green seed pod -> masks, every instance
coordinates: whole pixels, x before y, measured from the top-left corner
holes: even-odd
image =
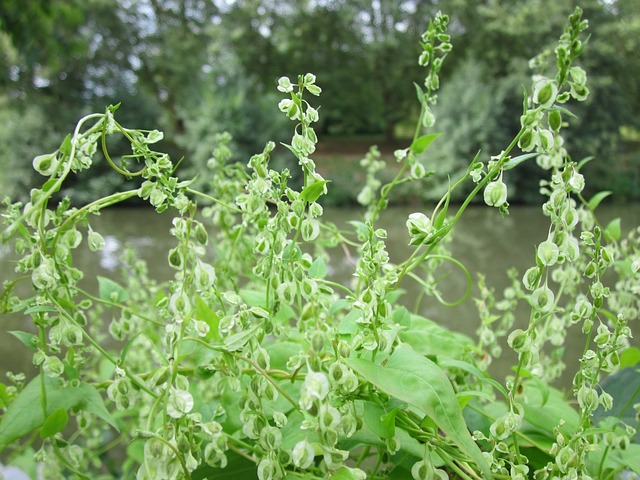
[[[520,329],[516,329],[509,335],[508,339],[508,343],[511,348],[516,352],[521,353],[529,349],[531,343],[531,339],[529,335],[524,331]]]
[[[558,260],[559,254],[559,250],[558,246],[550,240],[547,240],[539,244],[537,251],[537,257],[539,261],[542,266],[550,266],[555,264]]]
[[[199,222],[196,223],[195,232],[195,236],[196,240],[199,244],[205,246],[208,242],[208,234],[203,224]]]
[[[500,180],[491,182],[485,187],[484,196],[484,200],[486,204],[490,206],[499,207],[506,203],[507,199],[507,186]]]
[[[311,466],[314,460],[315,455],[313,446],[305,439],[297,443],[294,447],[291,454],[292,460],[295,466],[302,469],[306,469]]]
[[[518,146],[520,147],[523,152],[527,152],[532,151],[536,144],[536,138],[537,136],[535,131],[531,128],[527,128],[523,133],[520,138],[518,142]]]
[[[56,153],[50,153],[48,154],[40,155],[35,157],[32,162],[33,168],[41,174],[41,175],[48,176],[52,175],[56,170],[58,166],[59,162]]]
[[[562,125],[562,116],[559,110],[554,110],[550,112],[549,111],[548,120],[549,127],[552,131],[557,132],[559,131]]]
[[[550,107],[554,102],[558,92],[558,89],[556,84],[553,80],[545,79],[538,82],[534,88],[533,97],[533,102],[540,105],[543,107]]]

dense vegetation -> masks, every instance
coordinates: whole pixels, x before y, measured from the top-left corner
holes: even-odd
[[[392,138],[407,138],[418,115],[412,81],[421,82],[416,43],[424,24],[439,9],[447,11],[452,19],[450,33],[457,46],[448,63],[436,112],[446,134],[434,144],[431,154],[443,172],[460,173],[466,169],[466,159],[480,149],[486,152],[496,151],[517,132],[511,120],[520,113],[522,87],[528,83],[530,58],[552,45],[574,2],[569,0],[502,1],[470,0],[419,1],[415,0],[348,1],[242,0],[233,2],[190,0],[141,1],[69,0],[28,1],[4,0],[0,6],[0,49],[3,74],[0,85],[0,188],[13,196],[24,196],[35,181],[28,161],[39,152],[51,150],[79,117],[106,104],[123,102],[123,122],[149,128],[160,127],[167,135],[162,148],[178,157],[186,155],[180,168],[186,177],[202,169],[219,134],[226,130],[232,134],[237,161],[258,150],[267,140],[286,141],[289,128],[272,107],[278,101],[273,90],[279,76],[314,71],[326,94],[317,130],[324,143],[334,137],[375,137],[387,161],[392,159],[384,145]],[[567,144],[577,158],[592,155],[604,160],[585,167],[592,178],[590,188],[616,191],[618,200],[640,196],[638,142],[640,95],[637,79],[640,75],[640,6],[636,0],[584,0],[583,8],[593,24],[585,66],[591,73],[590,98],[575,109],[580,127]],[[122,186],[122,179],[105,168],[102,176],[81,177],[73,186],[73,201],[79,203],[96,193],[108,195]],[[543,172],[531,163],[508,179],[514,201],[539,201],[538,181]],[[437,201],[447,177],[439,177],[419,191],[403,194]],[[358,160],[352,157],[351,170],[329,169],[336,185],[350,185]],[[334,188],[322,202],[355,202],[351,189]],[[292,170],[293,156],[276,152],[274,162]],[[126,144],[110,145],[114,153],[126,153]]]
[[[434,132],[436,95],[452,49],[451,18],[437,12],[418,41],[423,80],[413,86],[418,112],[410,141],[393,153],[397,167],[388,183],[380,178],[385,166],[373,148],[362,162],[367,180],[356,199],[367,209],[345,232],[323,219],[320,201],[331,185],[317,170],[314,158],[322,114],[315,101],[322,91],[313,73],[277,79],[278,108],[294,133],[282,147],[269,140],[245,165],[234,160],[228,137],[219,135],[200,179],[178,176],[177,161],[155,147],[164,138],[160,130],[126,127],[117,105],[84,116],[53,152],[37,155],[31,163],[45,181],[29,192],[28,202],[4,200],[2,244],[11,244],[18,256],[14,276],[4,280],[0,308],[32,319],[32,329],[11,332],[31,352],[38,373],[31,378],[14,371],[0,387],[0,454],[34,477],[39,469],[49,479],[200,479],[221,477],[370,479],[604,479],[640,472],[638,434],[640,349],[628,346],[640,306],[640,227],[623,237],[619,219],[601,226],[595,210],[609,192],[586,196],[584,170],[590,159],[573,160],[564,137],[577,105],[590,97],[586,71],[581,65],[588,23],[576,7],[551,53],[535,56],[533,81],[524,90],[512,137],[492,156],[471,155],[462,173],[451,172],[443,194],[430,212],[414,212],[406,219],[406,241],[414,247],[408,257],[392,264],[386,249],[387,232],[377,222],[398,187],[431,181],[429,157],[441,134]],[[540,186],[549,223],[526,272],[510,272],[512,283],[501,299],[479,279],[477,339],[449,330],[397,303],[407,281],[422,286],[421,302],[445,302],[439,292],[440,265],[451,264],[472,283],[466,267],[448,253],[446,243],[476,196],[499,215],[509,213],[509,178],[532,163],[546,173]],[[91,228],[95,214],[134,197],[173,217],[171,233],[176,242],[165,257],[175,276],[165,283],[149,277],[147,266],[130,250],[122,251],[121,278],[87,278],[73,261],[78,247],[103,250],[106,235]],[[55,201],[75,177],[98,178],[101,163],[113,170],[127,187],[74,206],[68,197]],[[348,251],[354,260],[351,280],[340,284],[329,276],[336,247]],[[503,381],[491,378],[486,369],[507,347],[517,354],[512,373]],[[563,347],[569,326],[580,326],[585,346],[577,358],[565,359]],[[291,152],[301,185],[292,184],[293,170],[274,167],[270,158],[279,148]],[[112,139],[126,142],[132,154],[119,160],[109,152]],[[566,392],[553,387],[554,381],[568,367],[575,373]],[[525,325],[514,324],[517,308],[529,312]]]

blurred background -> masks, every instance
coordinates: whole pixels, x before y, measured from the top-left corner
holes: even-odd
[[[446,186],[446,174],[456,178],[480,148],[484,159],[501,152],[518,129],[524,86],[530,86],[529,59],[546,48],[552,49],[576,3],[571,0],[182,0],[1,0],[0,13],[0,193],[25,200],[31,187],[41,182],[30,166],[35,155],[56,149],[81,115],[103,111],[108,104],[123,102],[116,117],[128,127],[162,129],[166,136],[160,148],[176,159],[186,156],[181,168],[183,179],[201,171],[223,130],[232,134],[235,158],[244,163],[269,140],[289,142],[294,124],[276,109],[282,95],[275,89],[279,76],[313,72],[324,93],[310,102],[320,104],[319,147],[315,157],[319,172],[333,181],[325,204],[337,206],[355,204],[354,181],[365,181],[358,162],[371,144],[377,144],[390,165],[393,149],[406,146],[418,113],[413,82],[422,83],[424,73],[417,63],[420,35],[438,9],[449,15],[453,48],[442,71],[435,131],[444,132],[428,152],[427,168],[439,171],[431,182],[417,190],[401,192],[398,202],[426,202],[440,197]],[[579,62],[588,72],[591,95],[587,103],[570,107],[577,116],[566,133],[569,151],[576,162],[587,156],[597,157],[585,170],[590,191],[613,190],[618,201],[640,199],[640,2],[636,0],[584,0],[580,3],[590,24],[590,44]],[[64,190],[78,204],[119,189],[125,180],[110,170],[105,162],[96,162],[96,167]],[[539,201],[538,183],[541,173],[534,162],[528,162],[508,175],[511,203]],[[274,166],[294,166],[285,149],[280,147],[273,156]],[[116,142],[111,147],[117,155],[120,147]]]

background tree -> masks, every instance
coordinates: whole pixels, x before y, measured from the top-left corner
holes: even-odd
[[[233,2],[218,0],[37,0],[26,2],[7,0],[0,4],[0,117],[4,127],[0,135],[0,184],[8,194],[28,193],[33,177],[30,163],[34,153],[55,149],[51,142],[70,129],[74,120],[88,111],[103,110],[107,104],[123,102],[119,115],[123,121],[143,127],[161,126],[176,143],[161,145],[171,156],[185,156],[184,175],[201,170],[220,131],[230,130],[239,161],[260,150],[268,137],[285,142],[284,127],[276,108],[275,86],[279,77],[314,71],[323,90],[318,130],[324,144],[337,137],[395,147],[394,141],[412,134],[405,128],[418,115],[412,82],[420,83],[422,74],[416,60],[420,37],[430,18],[440,9],[450,15],[454,49],[441,76],[446,89],[442,91],[435,130],[446,127],[450,137],[438,139],[431,152],[433,164],[452,173],[463,168],[480,147],[486,155],[498,152],[513,133],[511,120],[520,116],[523,88],[532,73],[528,61],[537,51],[553,45],[573,4],[571,0],[534,0],[527,2],[508,0],[237,0]],[[577,160],[590,154],[600,159],[587,166],[594,179],[592,189],[615,189],[620,197],[640,199],[639,90],[640,6],[636,0],[580,1],[592,26],[588,50],[582,61],[590,72],[590,99],[577,110],[574,133],[568,137]],[[538,168],[530,161],[509,179],[521,202],[538,196]],[[104,194],[122,180],[105,169],[99,180],[85,178],[65,192],[76,197],[93,188]],[[114,155],[127,153],[120,145],[112,144]],[[275,151],[274,159],[285,163],[291,159]]]

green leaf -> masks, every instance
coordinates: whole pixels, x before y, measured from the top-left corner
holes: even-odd
[[[30,381],[12,402],[0,421],[0,451],[13,442],[43,425],[45,421],[45,416],[42,409],[41,378],[38,376]],[[63,388],[58,381],[46,377],[45,382],[47,405],[47,417],[56,410],[63,409],[67,411],[72,408],[76,408],[92,413],[117,429],[115,421],[107,410],[101,397],[97,390],[89,384],[83,383],[76,387],[68,386]]]
[[[271,342],[265,346],[265,348],[269,354],[271,369],[287,370],[286,365],[290,357],[300,353],[302,349],[301,344],[294,342]]]
[[[241,348],[253,337],[260,327],[260,324],[246,330],[235,333],[226,338],[224,344],[228,351],[233,351],[238,350]]]
[[[63,430],[66,426],[68,422],[68,416],[67,412],[64,408],[60,408],[55,410],[50,414],[47,417],[44,422],[40,431],[40,438],[45,439],[50,437]]]
[[[309,203],[315,202],[322,194],[324,190],[325,186],[330,180],[319,180],[305,187],[300,193],[300,198],[304,200]]]
[[[629,347],[624,350],[620,356],[620,365],[621,369],[628,367],[633,367],[640,363],[640,349],[636,347]]]
[[[70,155],[72,147],[71,140],[71,135],[67,134],[60,147],[59,150],[63,155],[68,156]]]
[[[539,155],[539,153],[534,152],[532,153],[527,153],[511,159],[505,163],[503,169],[505,170],[509,170],[514,168],[521,163],[531,158],[533,158]]]
[[[640,475],[640,445],[632,443],[623,450],[599,449],[588,454],[587,464],[591,473],[596,477],[602,467],[604,471],[609,470],[629,470],[633,472],[637,475]],[[619,476],[619,478],[637,478],[632,475],[625,477]],[[603,462],[603,455],[607,455]]]
[[[196,298],[195,318],[208,324],[209,326],[209,332],[207,337],[217,341],[221,340],[218,329],[220,318],[213,309],[208,306],[199,294]]]
[[[402,341],[409,344],[419,353],[426,355],[440,355],[452,358],[462,358],[467,346],[473,345],[473,341],[467,336],[457,332],[452,331],[428,319],[418,315],[410,315],[410,323],[400,323],[401,325],[407,327],[400,332],[400,337]]]
[[[594,211],[604,199],[612,194],[612,192],[610,191],[602,191],[596,194],[588,201],[587,206],[589,210]]]
[[[24,314],[26,315],[30,315],[34,313],[52,312],[56,312],[56,308],[46,305],[36,305],[25,310]]]
[[[588,156],[579,161],[576,167],[577,170],[580,171],[584,165],[585,165],[596,158],[593,156]],[[578,118],[574,115],[573,116],[574,118]]]
[[[523,404],[524,410],[524,420],[522,429],[523,433],[533,431],[554,439],[553,431],[563,420],[564,424],[560,429],[563,434],[570,436],[576,431],[579,425],[579,416],[576,410],[569,404],[560,391],[552,387],[545,385],[540,382],[528,381],[524,383],[524,397],[528,400]]]
[[[7,390],[7,386],[4,384],[0,383],[0,409],[5,407],[9,405],[9,397],[6,390]]]
[[[625,423],[635,428],[636,432],[634,439],[634,443],[640,443],[640,424],[636,418],[636,413],[633,407],[634,404],[640,402],[640,371],[632,367],[627,367],[604,379],[601,383],[601,388],[613,397],[613,408],[605,412],[603,407],[601,406],[593,413],[593,420],[595,424],[607,417],[617,417]]]
[[[265,308],[266,306],[266,292],[262,290],[241,289],[239,293],[241,297],[248,305],[253,307],[255,306]]]
[[[607,226],[604,231],[605,236],[609,242],[610,241],[614,240],[616,241],[621,238],[621,222],[620,218],[616,218],[610,222]]]
[[[289,450],[289,449],[293,449],[296,443],[305,439],[311,443],[314,443],[319,441],[317,433],[313,430],[309,429],[303,429],[302,425],[304,418],[302,414],[296,410],[292,410],[287,417],[288,419],[286,424],[282,429],[282,433],[283,439],[282,444],[282,448]]]
[[[366,401],[368,402],[364,402],[364,420],[367,425],[378,437],[386,439],[395,437],[395,418],[397,414],[404,405],[398,406],[390,411],[388,411],[376,403]]]
[[[410,148],[416,155],[420,154],[437,138],[442,134],[440,133],[435,133],[431,134],[424,135],[418,138],[411,144]]]
[[[449,180],[449,185],[447,191],[443,208],[437,214],[435,213],[439,207],[439,204],[434,212],[433,216],[435,217],[433,221],[433,225],[435,229],[440,230],[444,224],[448,210],[449,203],[451,190],[450,179]]]
[[[28,348],[32,350],[36,350],[37,336],[27,332],[15,330],[7,332],[15,337]]]
[[[241,456],[228,451],[226,455],[228,460],[227,466],[223,469],[217,468],[204,463],[197,467],[191,474],[191,480],[221,480],[226,479],[235,480],[245,478],[257,478],[256,469],[257,468],[255,463]]]
[[[342,466],[336,471],[331,475],[332,480],[356,480],[357,478],[351,471],[350,469],[344,466]]]
[[[318,257],[312,264],[309,269],[309,276],[313,278],[325,278],[328,272],[325,261],[322,257]]]
[[[354,308],[342,319],[338,326],[338,333],[341,335],[355,335],[359,329],[358,325],[356,321],[360,318],[362,314],[360,310]]]
[[[50,191],[55,184],[58,183],[59,178],[54,176],[54,177],[50,179],[44,183],[41,189],[45,192],[50,193],[55,193]]]
[[[107,302],[118,303],[126,302],[129,298],[129,294],[124,288],[114,281],[105,277],[97,276],[99,284],[99,295],[100,299]]]
[[[117,430],[119,430],[116,422],[106,407],[102,397],[96,388],[89,384],[85,383],[81,383],[78,387],[68,387],[59,392],[61,396],[67,395],[73,402],[72,408],[78,408],[95,415]]]
[[[489,467],[481,451],[469,433],[453,388],[445,373],[433,362],[417,352],[410,346],[405,344],[396,349],[384,367],[371,361],[360,358],[348,359],[347,364],[366,380],[384,392],[405,402],[429,416],[447,436],[454,443],[473,460],[486,478],[493,478]]]
[[[425,98],[425,95],[421,87],[416,82],[412,83],[414,84],[416,91],[416,93],[419,103],[423,103]]]
[[[506,398],[508,398],[508,393],[504,387],[500,383],[493,379],[487,374],[478,369],[477,367],[467,362],[460,360],[444,357],[438,359],[438,363],[441,367],[449,369],[456,368],[471,374],[479,380],[484,382],[490,385],[502,394]]]

